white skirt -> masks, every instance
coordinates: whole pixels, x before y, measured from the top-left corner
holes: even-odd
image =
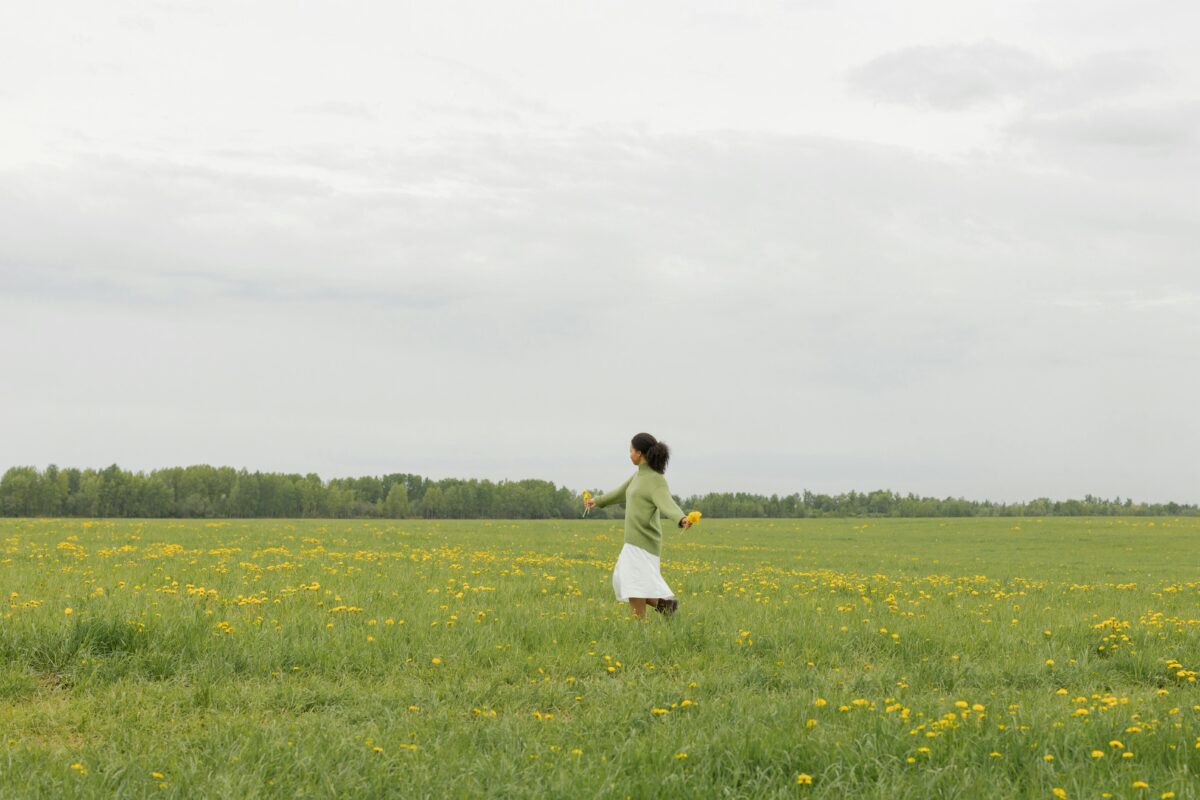
[[[612,581],[617,600],[624,602],[631,598],[669,599],[675,596],[662,577],[660,571],[660,558],[637,546],[626,542],[620,552],[612,574]]]

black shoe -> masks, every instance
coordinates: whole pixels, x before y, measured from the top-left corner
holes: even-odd
[[[674,614],[677,609],[679,604],[677,599],[673,598],[668,599],[659,599],[657,604],[654,606],[656,611],[665,615],[670,616]]]

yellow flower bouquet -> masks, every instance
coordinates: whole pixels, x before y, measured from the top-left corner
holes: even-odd
[[[584,490],[582,493],[582,498],[585,503],[585,510],[582,516],[587,516],[590,510],[590,506],[586,506],[586,502],[591,499],[593,495],[590,491]]]

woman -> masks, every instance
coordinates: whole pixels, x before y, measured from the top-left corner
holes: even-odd
[[[660,546],[662,538],[659,514],[678,521],[678,527],[685,529],[691,525],[686,515],[673,499],[663,474],[669,459],[669,446],[647,433],[638,433],[630,442],[630,459],[639,469],[619,487],[597,498],[588,498],[584,502],[587,507],[604,507],[617,502],[625,502],[624,544],[613,571],[613,587],[619,601],[628,601],[633,617],[643,617],[647,603],[661,613],[672,615],[678,607],[678,601],[660,574]]]

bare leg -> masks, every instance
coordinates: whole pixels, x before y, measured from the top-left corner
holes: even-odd
[[[646,606],[657,607],[660,599],[652,598],[629,598],[630,609],[633,616],[638,617],[644,616]]]

